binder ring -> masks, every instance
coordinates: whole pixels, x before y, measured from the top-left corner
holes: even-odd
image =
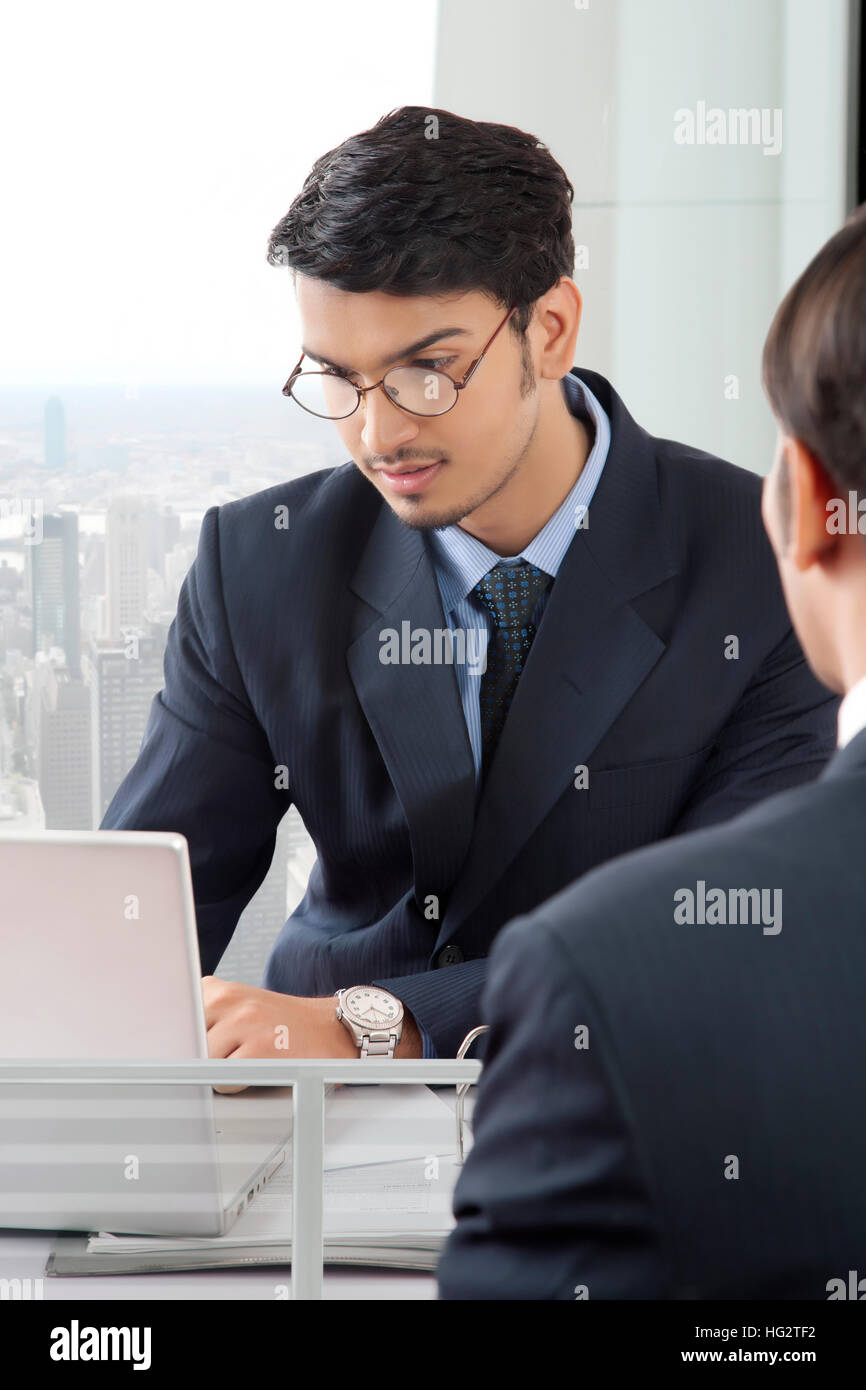
[[[464,1145],[463,1138],[464,1116],[464,1100],[471,1083],[465,1082],[458,1084],[456,1090],[456,1140],[457,1154],[456,1163],[462,1166],[464,1159]],[[472,1043],[483,1033],[489,1030],[489,1025],[480,1025],[467,1034],[460,1046],[457,1053],[457,1060],[462,1060]]]

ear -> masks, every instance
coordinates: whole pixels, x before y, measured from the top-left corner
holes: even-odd
[[[828,530],[828,504],[839,491],[820,461],[800,439],[786,437],[783,443],[785,458],[780,462],[789,469],[791,518],[788,558],[797,569],[805,571],[837,547],[839,538]]]
[[[559,380],[570,371],[574,363],[576,346],[582,314],[582,298],[576,283],[569,277],[562,275],[555,285],[540,298],[537,305],[537,318],[545,333],[545,340],[542,345],[541,377]]]

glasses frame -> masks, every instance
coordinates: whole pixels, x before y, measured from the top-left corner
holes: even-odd
[[[496,328],[480,353],[473,361],[460,381],[456,381],[446,372],[433,369],[428,373],[446,377],[454,386],[456,394],[452,403],[444,410],[436,413],[416,412],[394,400],[385,389],[384,383],[391,371],[404,369],[397,366],[391,367],[378,382],[365,387],[360,387],[346,377],[341,378],[356,391],[356,406],[344,416],[322,416],[303,405],[291,394],[291,386],[299,375],[311,375],[332,376],[337,374],[332,371],[300,372],[301,364],[306,354],[302,352],[299,360],[282,389],[282,394],[290,398],[303,409],[317,418],[336,420],[348,419],[357,411],[364,396],[370,391],[381,389],[389,402],[405,412],[420,418],[439,418],[453,409],[460,399],[459,393],[466,387],[500,331],[515,313],[518,306],[514,305]]]

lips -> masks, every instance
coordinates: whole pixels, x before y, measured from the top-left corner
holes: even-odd
[[[404,476],[405,474],[422,471],[433,466],[432,463],[404,467],[400,468],[388,468],[380,467],[374,471],[385,473],[389,476]],[[437,460],[433,462],[438,462],[442,460]]]
[[[384,482],[392,491],[402,494],[418,492],[424,488],[437,476],[439,471],[444,465],[444,460],[440,459],[431,464],[401,468],[393,470],[387,469],[377,469]]]

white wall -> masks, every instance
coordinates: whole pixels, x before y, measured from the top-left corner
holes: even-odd
[[[848,211],[849,0],[644,0],[547,0],[540,5],[504,0],[440,0],[433,104],[476,119],[507,122],[531,131],[547,144],[575,184],[574,239],[589,248],[589,267],[574,273],[586,301],[576,363],[606,374],[635,418],[654,433],[687,441],[763,473],[771,463],[775,429],[760,386],[760,355],[767,328],[783,292]],[[679,145],[674,139],[676,109],[697,110],[699,101],[711,107],[781,109],[781,151],[774,155],[753,144]]]

